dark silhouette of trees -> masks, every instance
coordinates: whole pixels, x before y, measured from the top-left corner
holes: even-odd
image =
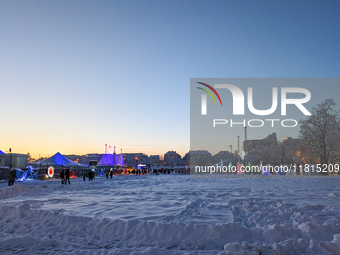
[[[309,154],[313,155],[313,154],[317,155],[321,164],[328,164],[336,158],[339,143],[340,139],[340,132],[339,111],[333,108],[336,104],[332,99],[328,99],[314,107],[311,116],[304,120],[300,120],[301,129],[300,132],[301,143],[304,150],[306,151],[310,150]]]

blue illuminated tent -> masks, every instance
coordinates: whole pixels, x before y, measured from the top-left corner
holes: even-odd
[[[65,157],[58,152],[56,154],[49,158],[41,162],[42,165],[56,165],[70,167],[68,166],[73,166],[77,165],[76,163]]]
[[[4,152],[0,150],[0,154],[6,154]]]

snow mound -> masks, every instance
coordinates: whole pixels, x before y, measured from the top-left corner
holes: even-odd
[[[338,179],[320,179],[314,178],[300,179],[298,187],[294,178],[273,178],[263,183],[263,179],[245,178],[218,180],[193,180],[187,177],[170,176],[164,177],[160,176],[146,177],[117,178],[113,180],[98,179],[94,182],[72,181],[71,185],[61,186],[60,182],[28,183],[0,189],[1,198],[0,204],[0,254],[20,253],[35,254],[58,253],[65,254],[245,254],[249,255],[260,254],[340,254],[340,220],[338,203],[335,196],[327,196],[330,189],[334,189],[334,194],[339,192]],[[311,185],[315,191],[312,197],[309,191]]]

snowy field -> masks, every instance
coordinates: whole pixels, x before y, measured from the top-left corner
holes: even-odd
[[[219,179],[192,178],[181,175],[152,176],[117,176],[112,179],[98,178],[91,182],[80,179],[71,180],[71,185],[61,185],[60,181],[28,181],[24,183],[16,183],[11,187],[7,187],[7,183],[0,183],[0,254],[184,254],[340,254],[340,177],[268,176],[235,176]]]

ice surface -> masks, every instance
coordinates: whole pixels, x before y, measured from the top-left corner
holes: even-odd
[[[35,254],[57,253],[68,254],[340,254],[340,194],[339,177],[295,176],[233,176],[218,179],[192,178],[182,175],[154,175],[152,176],[116,176],[112,179],[98,178],[92,182],[75,179],[71,180],[71,185],[61,185],[60,181],[28,181],[24,183],[16,183],[11,187],[5,187],[6,183],[0,183],[0,254],[20,253]]]

